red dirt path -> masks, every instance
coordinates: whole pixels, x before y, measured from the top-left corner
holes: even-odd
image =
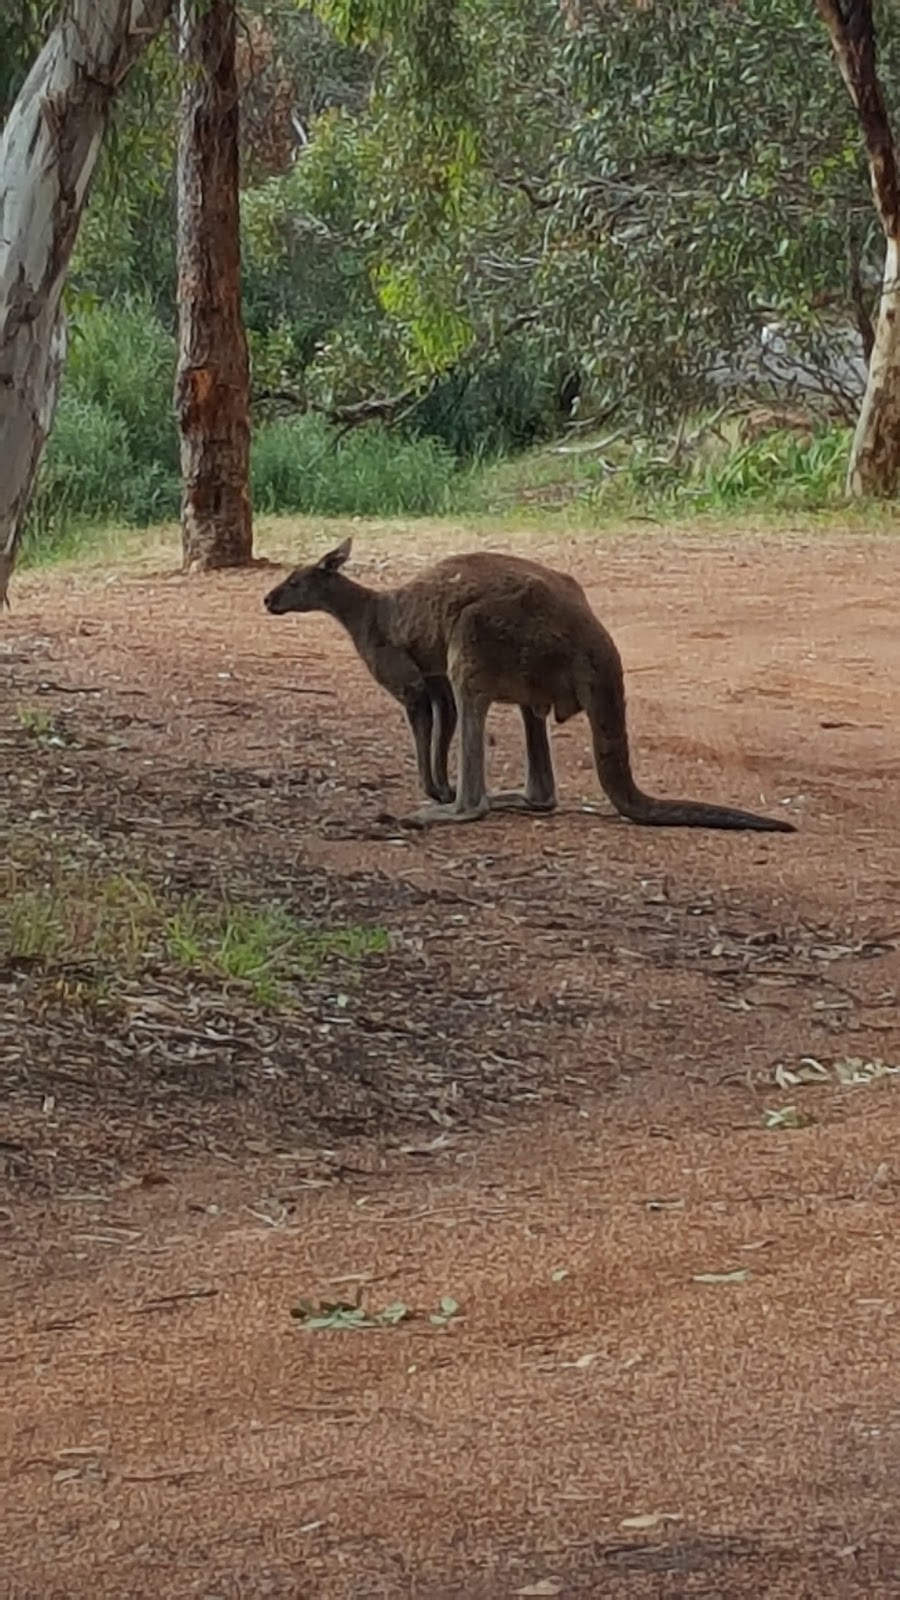
[[[896,1512],[900,1443],[897,1079],[844,1088],[832,1068],[848,1056],[900,1064],[900,838],[897,826],[900,542],[822,537],[722,540],[654,535],[529,547],[578,573],[626,658],[636,772],[647,789],[790,813],[801,827],[795,838],[638,829],[609,816],[592,779],[583,722],[553,736],[563,805],[553,819],[502,818],[420,837],[377,820],[418,800],[402,714],[369,682],[345,638],[325,619],[268,620],[259,605],[273,572],[213,578],[22,576],[0,638],[5,838],[15,819],[186,888],[213,882],[323,918],[384,924],[393,941],[337,1006],[328,974],[274,1021],[234,995],[173,989],[171,973],[150,974],[114,1013],[80,1012],[28,965],[0,960],[0,1267],[3,1289],[0,1593],[11,1600],[262,1596],[494,1600],[504,1596],[900,1597]],[[302,1296],[352,1300],[357,1289],[371,1311],[401,1300],[417,1314],[395,1327],[312,1331],[290,1315]],[[386,584],[413,567],[400,545],[359,531],[359,570]],[[522,759],[515,717],[495,715],[494,782],[514,781]],[[778,1087],[773,1073],[811,1055],[830,1071],[823,1086]],[[35,738],[21,707],[51,711],[59,744]],[[809,1120],[800,1128],[766,1128],[765,1113],[794,1102]],[[449,1294],[461,1312],[439,1328],[428,1317]]]

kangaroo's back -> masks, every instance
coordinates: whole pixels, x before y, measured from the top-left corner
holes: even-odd
[[[401,587],[384,596],[384,612],[392,636],[411,651],[425,673],[445,672],[449,639],[462,614],[475,605],[489,612],[514,617],[520,639],[531,638],[536,644],[542,634],[568,634],[576,615],[594,618],[581,585],[574,578],[525,558],[498,552],[475,551],[444,558]]]

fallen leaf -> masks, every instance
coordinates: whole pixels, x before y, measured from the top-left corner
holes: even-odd
[[[843,1085],[856,1085],[869,1083],[878,1078],[897,1075],[900,1071],[900,1066],[886,1064],[880,1057],[872,1060],[859,1057],[847,1057],[835,1061],[833,1069],[836,1078]]]
[[[703,1273],[694,1275],[693,1281],[705,1284],[730,1284],[743,1283],[751,1277],[750,1269],[736,1269],[725,1273]]]
[[[654,1528],[665,1522],[677,1522],[682,1520],[682,1513],[655,1512],[638,1515],[620,1520],[620,1528],[628,1530],[641,1531]]]
[[[562,1585],[557,1579],[544,1579],[513,1591],[516,1597],[540,1597],[555,1596],[562,1593]]]
[[[364,1306],[359,1303],[316,1301],[301,1299],[290,1313],[293,1318],[302,1322],[309,1331],[360,1329],[370,1329],[378,1327],[393,1327],[411,1318],[413,1314],[403,1302],[396,1302],[376,1312],[367,1312]]]
[[[796,1068],[788,1068],[782,1062],[777,1065],[773,1074],[776,1085],[781,1089],[795,1088],[802,1085],[826,1082],[829,1078],[828,1069],[814,1057],[803,1057]]]
[[[803,1056],[800,1061],[797,1071],[801,1082],[816,1082],[826,1081],[829,1076],[828,1069],[816,1058],[809,1056]]]
[[[796,1105],[789,1105],[782,1108],[767,1109],[764,1118],[766,1129],[800,1129],[809,1125],[815,1120],[809,1113],[801,1111]]]
[[[387,1326],[395,1326],[401,1322],[410,1318],[412,1314],[407,1306],[402,1302],[396,1302],[385,1308],[380,1312],[376,1314],[376,1320],[379,1324]]]
[[[432,1140],[423,1143],[400,1145],[400,1151],[405,1154],[421,1156],[435,1155],[447,1149],[452,1142],[450,1135],[445,1132],[439,1134]]]
[[[438,1312],[430,1314],[429,1320],[433,1326],[439,1327],[445,1325],[452,1319],[458,1315],[460,1309],[457,1301],[449,1296],[443,1296],[440,1302]]]

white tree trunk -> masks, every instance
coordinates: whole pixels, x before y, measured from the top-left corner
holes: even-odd
[[[53,417],[65,346],[65,330],[61,307],[62,290],[113,99],[138,56],[158,32],[171,9],[172,0],[69,0],[64,16],[41,51],[9,115],[0,138],[0,606],[5,602],[29,498]]]
[[[865,395],[856,429],[847,478],[847,494],[895,497],[900,489],[900,285],[898,279],[900,232],[900,163],[877,70],[876,36],[872,0],[816,0],[816,5],[830,37],[838,65],[859,118],[868,157],[873,196],[886,241],[882,291]]]
[[[865,393],[854,436],[847,481],[848,493],[854,496],[896,497],[900,489],[900,275],[900,241],[895,237],[887,240],[881,296]]]

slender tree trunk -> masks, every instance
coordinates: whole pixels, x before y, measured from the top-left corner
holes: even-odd
[[[866,389],[855,431],[848,474],[848,493],[854,496],[895,497],[900,489],[900,275],[900,239],[891,236],[887,241],[881,295]]]
[[[236,21],[234,0],[180,0],[181,54],[185,72],[178,160],[178,286],[180,345],[175,397],[181,437],[183,558],[186,571],[245,565],[252,560],[252,525],[249,489],[249,360],[241,306],[239,215],[238,90],[235,67]]]
[[[54,415],[59,378],[65,354],[65,326],[61,308],[62,289],[114,97],[140,53],[161,28],[172,0],[70,0],[64,16],[43,47],[4,125],[0,139],[0,607],[5,601],[34,481]]]
[[[900,263],[900,186],[897,151],[877,73],[875,34],[871,0],[816,0],[817,8],[828,31],[840,70],[855,107],[866,145],[874,199],[886,240],[882,290],[865,394],[857,424],[848,472],[848,494],[893,497],[900,491]]]

